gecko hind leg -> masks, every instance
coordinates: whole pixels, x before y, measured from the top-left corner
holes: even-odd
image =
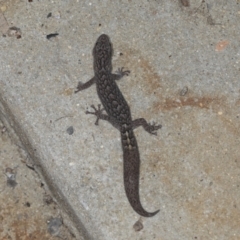
[[[120,130],[119,125],[114,121],[115,120],[108,115],[106,114],[101,113],[104,111],[104,108],[101,108],[101,104],[98,104],[98,108],[97,108],[93,105],[91,105],[91,108],[93,108],[94,112],[87,111],[84,113],[89,114],[91,114],[96,116],[97,118],[95,124],[96,125],[98,125],[99,119],[108,121],[113,126],[119,130]]]
[[[149,133],[155,135],[157,135],[157,130],[161,128],[162,127],[161,123],[160,125],[156,125],[153,121],[153,124],[147,123],[147,121],[143,118],[139,118],[132,121],[133,130],[134,129],[138,127],[141,126]]]
[[[104,114],[101,113],[104,111],[104,108],[101,108],[101,104],[98,104],[98,108],[97,109],[94,105],[90,105],[92,106],[90,107],[94,109],[94,112],[87,111],[84,113],[88,114],[92,114],[96,116],[97,118],[95,124],[96,125],[98,125],[99,119],[108,120],[108,115]]]

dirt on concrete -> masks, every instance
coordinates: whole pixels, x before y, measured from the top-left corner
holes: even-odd
[[[64,219],[62,218],[61,211],[51,196],[38,175],[35,171],[33,166],[29,163],[28,157],[20,147],[15,142],[10,139],[8,130],[0,121],[0,240],[43,240],[66,239],[64,240],[76,239],[74,235],[70,232],[64,224]]]

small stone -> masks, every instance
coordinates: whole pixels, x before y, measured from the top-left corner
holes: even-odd
[[[137,233],[137,231],[141,231],[143,229],[143,225],[141,221],[142,220],[138,220],[133,226],[134,229]]]
[[[180,96],[185,96],[186,95],[188,91],[188,87],[186,85],[180,92]]]
[[[56,236],[59,234],[60,227],[62,226],[62,219],[58,218],[53,218],[49,221],[48,226],[48,231],[51,235]]]
[[[71,126],[67,128],[67,132],[70,136],[71,135],[74,133],[74,130],[72,126]]]

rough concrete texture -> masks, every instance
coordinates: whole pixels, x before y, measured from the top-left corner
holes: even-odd
[[[29,164],[28,157],[24,151],[17,145],[15,140],[11,141],[9,137],[9,130],[0,122],[0,173],[0,227],[0,240],[47,240],[62,239],[66,240],[79,239],[69,232],[64,223],[66,219],[66,216],[62,217],[61,210],[53,200],[45,185],[36,173],[34,167]]]
[[[1,23],[1,32],[13,26],[21,29],[11,29],[0,40],[0,67],[1,77],[0,81],[1,111],[19,136],[23,145],[33,160],[36,168],[46,181],[53,195],[75,224],[76,228],[84,234],[86,239],[160,239],[164,240],[181,239],[240,239],[240,154],[239,149],[240,137],[239,130],[240,84],[239,80],[240,58],[240,1],[189,0],[189,7],[186,1],[97,1],[36,1],[0,1],[5,26]],[[108,34],[113,42],[114,50],[113,65],[114,69],[121,67],[131,70],[131,75],[120,81],[119,85],[131,108],[133,118],[143,117],[150,121],[156,121],[163,125],[157,136],[151,136],[141,128],[135,131],[141,155],[141,166],[140,191],[142,204],[148,211],[161,210],[154,218],[141,218],[132,210],[125,196],[122,175],[122,154],[119,132],[106,122],[100,121],[99,127],[94,125],[95,117],[84,113],[91,104],[97,105],[99,101],[94,87],[74,95],[74,91],[78,81],[84,82],[92,78],[92,49],[97,37],[102,33]],[[71,125],[75,131],[71,136],[67,130]],[[46,35],[57,33],[60,35],[47,39]]]

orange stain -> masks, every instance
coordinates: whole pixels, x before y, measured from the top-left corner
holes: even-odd
[[[215,51],[220,51],[224,50],[229,43],[229,41],[225,40],[226,41],[221,41],[216,44]]]

